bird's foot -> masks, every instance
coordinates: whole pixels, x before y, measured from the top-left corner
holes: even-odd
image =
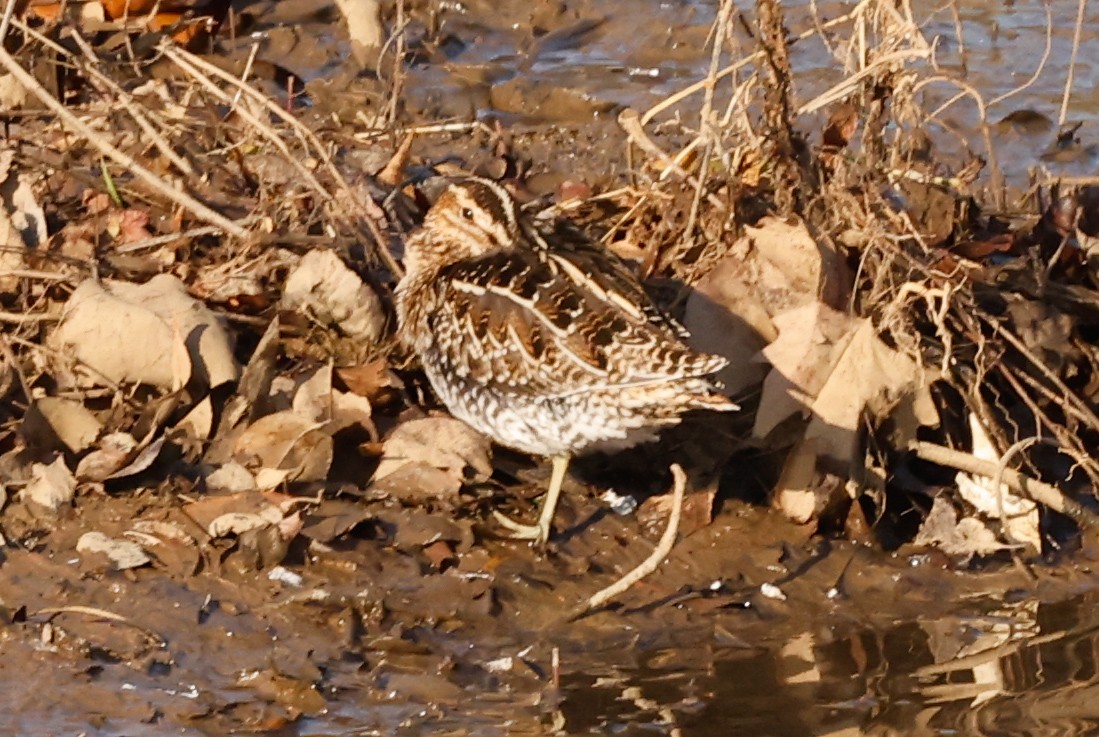
[[[509,530],[511,539],[524,540],[530,540],[537,547],[542,548],[549,539],[550,530],[548,520],[544,525],[540,524],[530,525],[519,523],[497,511],[493,511],[493,516],[498,523]]]

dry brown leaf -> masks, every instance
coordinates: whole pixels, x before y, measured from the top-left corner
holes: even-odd
[[[923,370],[913,359],[887,346],[877,335],[873,323],[864,319],[853,331],[834,367],[812,403],[812,417],[804,437],[817,441],[818,452],[844,463],[852,459],[863,414],[868,411],[874,418],[881,418],[905,394],[927,383]]]
[[[27,90],[12,74],[4,74],[0,76],[0,110],[8,112],[13,111],[23,106],[27,99]]]
[[[325,364],[299,382],[293,396],[291,408],[298,415],[314,422],[323,423],[330,419],[332,411],[332,380],[333,372],[331,364]]]
[[[45,213],[34,194],[30,174],[10,169],[0,184],[0,193],[11,222],[19,232],[22,241],[26,247],[34,249],[43,246],[48,239],[48,233]]]
[[[383,456],[374,476],[375,482],[381,481],[410,465],[418,465],[441,472],[455,484],[484,481],[491,475],[490,446],[488,439],[457,419],[446,417],[431,417],[401,423],[384,442]],[[425,487],[424,492],[431,494],[435,489]]]
[[[99,531],[90,531],[81,536],[76,545],[76,550],[81,553],[102,554],[109,560],[117,570],[122,570],[139,567],[150,563],[151,559],[140,545],[128,540],[111,538]]]
[[[358,395],[365,397],[375,404],[402,387],[400,380],[389,369],[386,359],[384,357],[356,366],[336,369],[336,373],[350,391]]]
[[[205,529],[217,518],[223,515],[232,513],[251,514],[259,514],[270,507],[274,506],[263,494],[257,491],[248,491],[239,493],[205,496],[187,504],[183,509],[187,516],[193,520],[201,527]],[[282,512],[278,513],[278,519],[282,518]]]
[[[914,541],[915,545],[931,545],[939,548],[949,555],[961,556],[966,560],[974,556],[989,555],[1007,548],[985,524],[976,518],[964,516],[959,520],[956,510],[946,495],[941,494],[935,498],[932,509],[922,524]]]
[[[0,272],[17,271],[28,267],[25,258],[26,246],[8,214],[4,208],[0,205]],[[13,292],[19,288],[20,280],[17,276],[8,275],[0,277],[0,294]]]
[[[175,430],[185,433],[188,437],[199,440],[205,440],[209,439],[213,426],[214,414],[212,400],[208,394],[197,404],[174,426]]]
[[[959,472],[955,478],[959,492],[963,499],[985,516],[1000,520],[1008,539],[1014,543],[1022,543],[1031,547],[1034,552],[1041,552],[1042,540],[1040,529],[1040,513],[1036,501],[1016,494],[1005,484],[1001,483],[999,491],[993,488],[993,479]],[[968,415],[973,445],[972,456],[999,464],[1001,459],[994,446],[987,431],[974,413]]]
[[[273,505],[265,508],[263,512],[259,513],[228,512],[212,520],[207,529],[208,534],[214,538],[223,537],[231,534],[239,535],[252,530],[264,527],[277,525],[283,518],[281,511]]]
[[[335,326],[345,335],[370,345],[378,342],[385,328],[386,316],[380,300],[376,293],[332,251],[314,250],[307,253],[287,278],[281,302],[284,309],[304,311],[322,324]]]
[[[781,511],[786,518],[798,524],[805,524],[811,521],[824,505],[824,500],[820,498],[817,492],[819,487],[816,466],[818,454],[815,442],[802,438],[787,455],[773,497],[773,506]]]
[[[56,450],[66,449],[74,453],[79,453],[92,446],[102,430],[102,425],[95,415],[81,403],[74,400],[54,397],[43,397],[35,400],[27,410],[20,429],[24,439],[29,447]]]
[[[20,286],[19,277],[2,275],[4,271],[24,269],[27,265],[25,258],[26,250],[45,242],[47,236],[44,212],[35,199],[28,175],[16,173],[12,168],[14,154],[9,148],[0,152],[0,231],[0,294],[12,292]],[[0,77],[0,96],[6,92]]]
[[[336,0],[336,5],[344,16],[356,61],[365,66],[373,67],[378,61],[376,57],[385,37],[385,31],[382,23],[381,4],[378,0]]]
[[[820,301],[838,305],[844,265],[832,249],[816,243],[802,222],[788,223],[772,216],[762,219],[757,227],[747,227],[745,236],[733,244],[728,255],[697,283],[687,302],[683,325],[691,332],[691,345],[700,350],[723,356],[730,362],[717,376],[731,395],[762,381],[767,370],[752,358],[765,345],[775,340],[778,334],[772,318],[796,307]]]
[[[875,420],[882,418],[909,393],[922,390],[928,382],[921,367],[909,357],[890,348],[881,341],[869,319],[851,322],[851,330],[835,342],[833,349],[828,353],[831,368],[815,397],[806,396],[803,401],[811,414],[803,435],[787,458],[775,492],[775,504],[791,519],[800,523],[808,522],[845,490],[826,482],[819,463],[823,458],[829,467],[840,472],[855,463],[860,429],[867,413]]]
[[[377,432],[372,419],[372,409],[369,399],[360,395],[336,390],[332,394],[332,410],[331,419],[325,428],[326,432],[333,434],[338,431],[352,426],[358,425],[366,429],[372,439],[377,440]]]
[[[313,510],[308,513],[303,521],[302,534],[312,540],[323,543],[327,543],[349,532],[365,520],[370,519],[371,515],[362,504],[337,500],[325,500]]]
[[[332,438],[321,430],[322,425],[289,411],[275,413],[259,419],[240,434],[234,442],[233,458],[244,465],[258,468],[257,482],[261,488],[272,488],[282,481],[313,481],[326,479],[334,453]]]
[[[237,378],[240,371],[232,352],[232,340],[218,318],[203,305],[189,296],[183,284],[174,276],[162,274],[141,285],[122,282],[105,282],[105,287],[90,279],[81,284],[66,303],[62,321],[51,337],[54,347],[92,369],[84,379],[90,384],[134,382],[169,388],[187,383],[183,363],[190,362],[206,386],[214,387]]]
[[[408,504],[420,504],[442,499],[450,499],[456,497],[462,488],[462,481],[453,474],[434,467],[422,461],[415,461],[404,464],[382,477],[375,477],[371,487],[374,492],[387,494]]]
[[[680,524],[678,533],[681,538],[685,538],[694,532],[710,525],[713,518],[713,509],[716,496],[716,486],[713,488],[689,492],[683,499]],[[651,535],[659,535],[667,525],[674,503],[674,496],[671,492],[647,498],[636,511],[639,524]]]
[[[191,576],[197,571],[202,559],[197,540],[181,525],[175,522],[160,520],[138,520],[126,535],[140,540],[145,551],[154,558],[157,564],[172,576]]]
[[[31,482],[23,489],[22,497],[54,513],[63,505],[70,503],[74,497],[77,481],[65,464],[64,458],[59,456],[50,464],[33,463],[31,467]]]
[[[241,464],[234,462],[228,462],[215,469],[205,476],[206,489],[214,492],[237,493],[259,490],[255,478],[252,473]]]
[[[751,358],[775,336],[775,330],[766,311],[750,291],[743,288],[743,264],[735,260],[728,260],[721,263],[695,286],[688,298],[685,310],[683,324],[690,334],[689,343],[696,350],[725,357],[730,362],[715,377],[730,395],[737,395],[743,390],[759,383],[766,375],[766,367]]]
[[[753,431],[756,438],[764,438],[778,425],[790,415],[808,410],[808,403],[817,395],[835,366],[834,353],[845,348],[844,341],[856,321],[852,317],[834,310],[820,302],[813,301],[776,315],[773,321],[779,332],[777,338],[762,350],[762,354],[773,367],[764,381],[762,393]]]
[[[125,466],[133,454],[137,446],[137,442],[129,433],[121,432],[115,432],[104,436],[99,443],[99,448],[81,459],[75,474],[78,479],[85,481],[102,481],[110,477],[117,471]]]

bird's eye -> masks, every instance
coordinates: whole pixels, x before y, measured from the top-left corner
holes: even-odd
[[[474,217],[474,213],[472,209],[468,208],[462,208],[461,214],[464,219],[472,221]]]

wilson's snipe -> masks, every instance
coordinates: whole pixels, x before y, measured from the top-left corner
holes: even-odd
[[[450,412],[502,445],[528,453],[553,457],[551,482],[536,525],[521,525],[497,513],[497,518],[519,538],[545,543],[570,457],[589,451],[625,448],[653,437],[659,428],[678,423],[682,412],[693,409],[732,410],[738,407],[716,392],[707,377],[725,366],[724,358],[695,352],[683,343],[684,330],[661,314],[622,261],[559,223],[551,230],[525,219],[507,190],[492,181],[470,177],[453,182],[429,210],[421,228],[407,239],[404,264],[407,272],[395,290],[401,338],[419,356],[431,385]]]

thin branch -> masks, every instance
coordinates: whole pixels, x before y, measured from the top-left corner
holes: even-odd
[[[565,621],[573,621],[605,605],[644,578],[654,572],[665,559],[673,546],[678,532],[686,484],[686,474],[678,464],[673,464],[670,468],[673,478],[672,506],[667,525],[663,534],[652,554],[636,567],[617,581],[593,595],[586,601],[569,613]]]
[[[1077,16],[1075,25],[1071,55],[1058,121],[1058,126],[1064,126],[1067,116],[1067,111],[1074,79],[1075,68],[1081,37],[1087,0],[1078,0]]]
[[[185,192],[172,186],[140,164],[132,157],[118,149],[71,112],[18,63],[0,43],[0,63],[22,86],[33,94],[69,127],[78,133],[101,153],[129,171],[153,190],[190,212],[198,218],[218,227],[228,234],[240,238],[246,238],[248,233],[231,220],[213,210]],[[13,1],[9,0],[9,8]]]
[[[1003,469],[1001,474],[1002,482],[1016,491],[1053,510],[1068,516],[1083,527],[1099,529],[1099,516],[1068,497],[1054,486],[1031,478],[1011,469]],[[910,449],[921,459],[946,467],[993,479],[1000,470],[1000,463],[978,458],[969,453],[927,442],[918,441],[910,444]]]

